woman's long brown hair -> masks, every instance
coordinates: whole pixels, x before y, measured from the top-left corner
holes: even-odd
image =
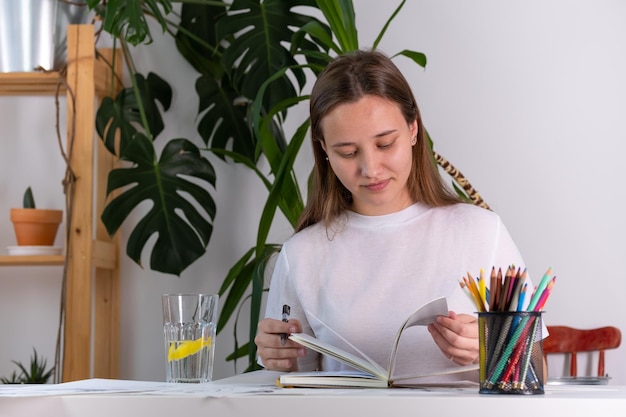
[[[410,195],[415,202],[419,201],[432,206],[443,206],[457,203],[461,201],[443,182],[433,158],[417,104],[408,82],[389,57],[381,52],[360,50],[339,56],[330,63],[317,79],[312,91],[310,101],[311,136],[314,156],[314,167],[313,180],[306,205],[297,224],[296,232],[323,220],[328,227],[335,218],[352,206],[352,194],[343,186],[332,170],[326,158],[326,154],[322,146],[324,139],[321,123],[324,117],[339,105],[356,102],[366,95],[371,95],[396,102],[408,125],[416,119],[418,127],[417,142],[412,148],[413,162],[407,184]]]

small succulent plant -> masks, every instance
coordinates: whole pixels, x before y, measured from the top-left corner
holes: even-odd
[[[33,193],[31,187],[28,187],[24,194],[23,199],[23,208],[36,208]]]
[[[47,359],[38,356],[36,349],[33,348],[33,354],[30,359],[30,369],[27,369],[21,362],[15,361],[11,361],[17,366],[21,372],[19,375],[15,370],[9,378],[1,377],[0,382],[4,384],[46,384],[54,372],[54,367],[47,369]]]

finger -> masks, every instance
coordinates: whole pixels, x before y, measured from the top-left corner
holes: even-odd
[[[428,331],[430,332],[434,342],[439,348],[447,357],[451,356],[450,352],[451,346],[447,339],[442,335],[440,329],[432,322],[428,327]]]
[[[287,322],[283,322],[282,320],[270,319],[264,319],[259,322],[258,327],[258,331],[264,333],[278,334],[285,333],[295,333],[301,331],[301,326],[300,322],[296,319],[291,319]]]
[[[478,320],[474,315],[466,314],[458,314],[457,316],[456,314],[456,319],[464,323],[469,323],[478,322]]]
[[[276,348],[264,346],[258,346],[257,352],[263,363],[264,367],[273,370],[293,370],[297,362],[297,357],[304,356],[305,352],[304,348],[294,343],[295,347],[286,347]]]
[[[477,322],[477,317],[473,315],[469,314],[458,314],[453,311],[449,311],[449,312],[448,316],[440,316],[443,320],[445,322],[459,322],[466,323]]]
[[[263,359],[263,364],[265,368],[269,370],[289,372],[294,368],[294,359]]]
[[[478,349],[477,328],[476,331],[476,338],[467,337],[461,336],[440,323],[433,323],[429,326],[429,330],[434,341],[445,356],[454,362],[462,365],[466,365],[475,361],[478,356]],[[473,330],[469,329],[461,332],[465,334],[472,334]],[[474,327],[473,323],[467,323],[460,326]]]
[[[467,329],[464,327],[474,327],[469,324],[459,329],[458,333],[447,328],[443,328],[438,332],[445,340],[450,347],[449,350],[456,355],[461,351],[478,351],[478,339],[477,331],[475,332],[471,329]]]
[[[304,355],[304,348],[300,346],[289,347],[281,348],[277,348],[262,346],[257,349],[258,354],[264,361],[267,360],[294,359],[300,356]]]
[[[295,319],[285,322],[274,319],[264,319],[259,322],[257,334],[254,340],[257,347],[257,352],[263,364],[267,369],[285,371],[290,371],[297,368],[297,356],[305,356],[305,349],[300,345],[290,340],[285,338],[284,344],[281,343],[282,336],[299,331],[301,326],[299,321]]]
[[[473,316],[465,314],[457,315],[455,313],[454,318],[452,316],[448,317],[443,316],[437,317],[434,323],[441,333],[445,336],[453,338],[459,336],[471,339],[478,339],[478,320]],[[449,341],[454,344],[452,340]]]
[[[466,314],[458,316],[457,322],[461,324],[458,329],[458,334],[466,338],[471,339],[478,339],[479,333],[478,322],[477,318],[471,315],[464,315]]]
[[[257,346],[257,350],[262,347],[267,348],[279,349],[292,348],[298,348],[302,346],[292,341],[286,337],[288,334],[287,332],[283,333],[267,333],[259,331],[255,337],[254,341]]]
[[[462,365],[468,364],[468,360],[470,359],[470,356],[465,350],[457,348],[450,343],[446,337],[432,324],[429,326],[429,330],[434,341],[439,348],[443,355],[447,357],[451,362],[456,363]]]

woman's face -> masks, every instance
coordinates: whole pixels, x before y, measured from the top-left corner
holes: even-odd
[[[394,102],[375,96],[365,96],[357,102],[339,105],[323,118],[321,125],[325,140],[322,145],[328,156],[328,161],[335,174],[341,182],[353,195],[353,211],[366,215],[382,215],[400,211],[413,203],[407,188],[407,180],[411,170],[413,140],[417,134],[417,121],[407,124],[398,106]]]

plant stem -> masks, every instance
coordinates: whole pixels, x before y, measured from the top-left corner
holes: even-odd
[[[131,76],[132,87],[136,100],[140,116],[146,135],[150,141],[153,141],[153,136],[150,130],[149,124],[147,118],[141,93],[139,89],[137,84],[136,77],[137,72],[129,50],[127,42],[122,38],[120,38],[120,42],[124,56],[127,67]]]

